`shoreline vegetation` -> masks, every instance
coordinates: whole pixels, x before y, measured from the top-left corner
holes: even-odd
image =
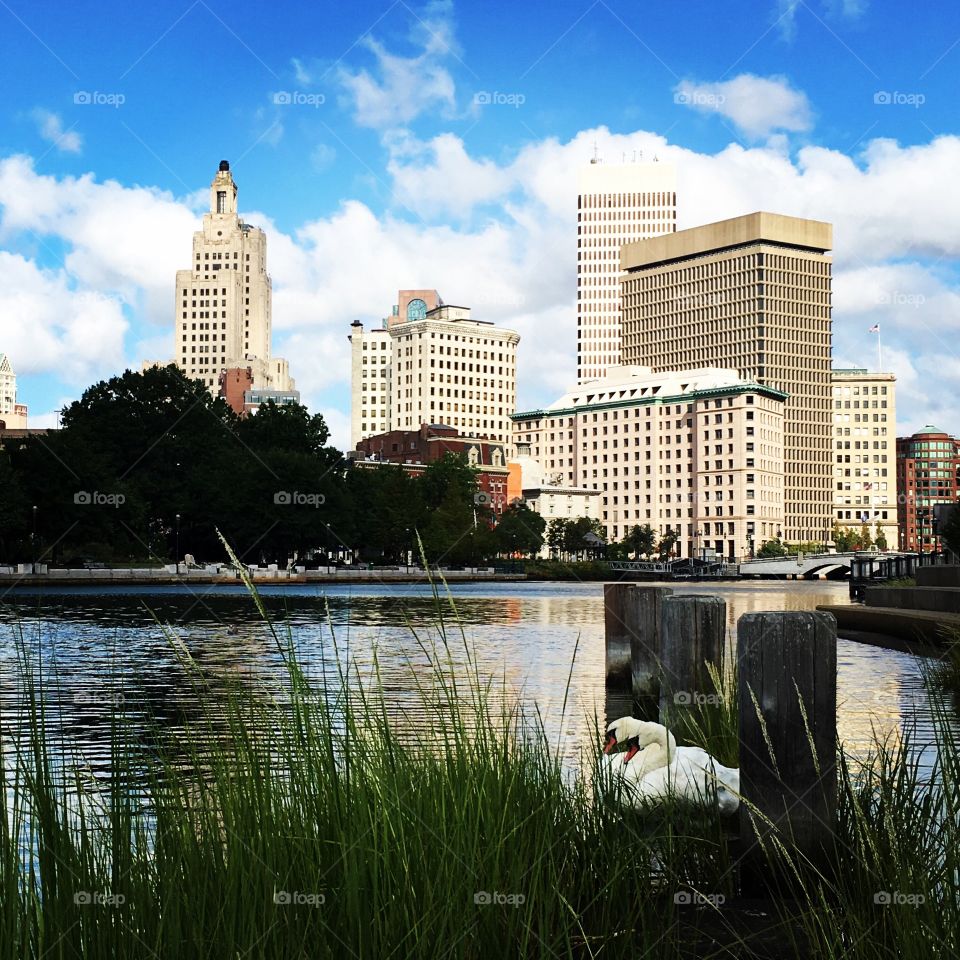
[[[171,634],[196,696],[196,710],[175,736],[159,727],[150,738],[136,733],[121,703],[112,723],[109,778],[95,779],[80,756],[70,757],[69,735],[53,710],[56,691],[66,683],[22,643],[19,662],[22,714],[1,717],[0,958],[275,957],[804,957],[949,957],[960,951],[960,749],[946,710],[933,701],[937,754],[913,750],[908,729],[900,741],[878,740],[871,756],[857,763],[838,744],[839,807],[836,862],[820,869],[797,860],[786,838],[770,846],[770,899],[746,902],[740,897],[736,831],[715,812],[669,806],[639,811],[623,809],[593,776],[602,723],[576,771],[560,762],[563,724],[546,726],[535,709],[517,705],[505,681],[482,677],[452,603],[435,588],[435,623],[410,627],[431,669],[417,671],[425,722],[407,722],[380,683],[364,686],[348,664],[334,679],[310,679],[296,660],[294,638],[279,624],[270,625],[286,666],[283,690],[214,685]],[[703,737],[730,762],[736,744],[729,676],[713,677],[725,707],[715,728],[686,727],[689,738]],[[258,615],[269,621],[266,609],[247,579]]]

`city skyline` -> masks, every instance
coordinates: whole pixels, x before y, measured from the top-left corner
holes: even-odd
[[[873,324],[883,326],[884,366],[897,375],[900,434],[934,421],[953,431],[960,416],[960,362],[951,345],[958,295],[956,221],[960,200],[951,180],[960,152],[949,105],[959,52],[950,45],[960,26],[955,10],[903,15],[862,4],[845,16],[836,5],[770,3],[733,11],[720,33],[674,9],[640,13],[624,4],[558,5],[550,22],[496,4],[482,13],[456,4],[362,6],[348,14],[273,10],[269,17],[244,3],[223,14],[202,3],[186,12],[162,5],[136,21],[109,5],[78,32],[75,11],[48,25],[8,11],[3,47],[12,83],[0,157],[0,349],[12,356],[32,425],[51,425],[55,411],[94,381],[170,352],[174,271],[184,266],[184,237],[198,228],[213,164],[229,157],[243,191],[245,216],[267,233],[274,286],[274,352],[289,357],[306,404],[327,417],[339,445],[348,445],[350,364],[344,322],[376,323],[396,289],[435,285],[482,317],[519,332],[518,405],[524,409],[547,404],[576,380],[576,175],[596,152],[607,165],[656,156],[678,170],[678,230],[761,209],[831,221],[835,226],[835,366],[874,367]],[[198,90],[209,84],[209,59],[196,54],[197,35],[217,43],[222,122],[210,124]],[[530,29],[507,58],[496,39],[506,16],[519,16]],[[121,18],[124,44],[94,44]],[[304,29],[310,17],[325,17],[323,31]],[[902,49],[887,51],[891,33],[903,38]],[[168,117],[158,106],[182,102]]]

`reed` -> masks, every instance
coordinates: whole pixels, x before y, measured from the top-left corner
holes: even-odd
[[[751,938],[750,925],[736,922],[737,850],[719,816],[676,807],[644,812],[621,809],[583,772],[564,767],[554,731],[515,700],[505,683],[483,677],[450,603],[438,591],[435,629],[414,632],[430,668],[420,669],[419,722],[400,715],[379,678],[359,678],[351,664],[327,678],[312,679],[296,659],[293,638],[279,625],[273,634],[285,664],[283,691],[212,686],[180,647],[198,708],[175,737],[159,729],[145,739],[121,707],[111,728],[110,777],[98,781],[70,751],[70,738],[50,709],[56,684],[23,649],[20,667],[23,715],[0,718],[0,958],[297,957],[647,957],[728,956]],[[882,741],[864,764],[843,758],[837,874],[807,879],[770,956],[945,956],[957,949],[960,756],[947,716],[937,716],[940,759],[927,771],[900,745]],[[728,679],[715,676],[726,720],[704,734],[725,763],[736,716]],[[873,902],[883,892],[926,898],[918,905]]]

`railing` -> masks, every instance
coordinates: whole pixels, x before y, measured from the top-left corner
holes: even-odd
[[[850,596],[852,601],[859,602],[864,599],[867,586],[888,580],[913,577],[919,567],[943,565],[952,562],[952,557],[946,552],[929,552],[931,553],[888,555],[857,554],[851,559]]]

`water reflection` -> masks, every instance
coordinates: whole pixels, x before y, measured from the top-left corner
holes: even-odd
[[[535,704],[565,756],[572,762],[595,749],[594,731],[605,715],[602,584],[460,584],[452,588],[458,617],[443,600],[438,608],[429,587],[416,585],[301,587],[263,587],[262,593],[283,644],[288,638],[314,681],[334,685],[349,667],[354,685],[370,690],[378,681],[386,692],[392,720],[398,727],[436,722],[423,713],[422,689],[434,698],[430,658],[448,662],[462,679],[475,656],[475,669],[509,700]],[[197,709],[197,693],[170,636],[183,644],[214,692],[230,682],[280,691],[285,674],[277,639],[260,619],[242,587],[90,588],[10,593],[0,611],[0,709],[9,728],[23,702],[16,682],[18,637],[40,677],[59,681],[47,691],[57,690],[65,736],[78,747],[94,770],[108,766],[110,722],[118,704],[145,730],[159,727],[172,736]],[[930,739],[929,712],[916,657],[862,645],[841,639],[838,648],[838,723],[841,740],[858,752],[872,744],[874,732],[897,734],[904,718],[917,719],[919,739]],[[818,604],[845,602],[846,584],[825,582],[741,582],[719,584],[709,590],[726,600],[731,643],[737,618],[748,611],[814,609]],[[676,593],[708,593],[702,584],[673,586]]]

